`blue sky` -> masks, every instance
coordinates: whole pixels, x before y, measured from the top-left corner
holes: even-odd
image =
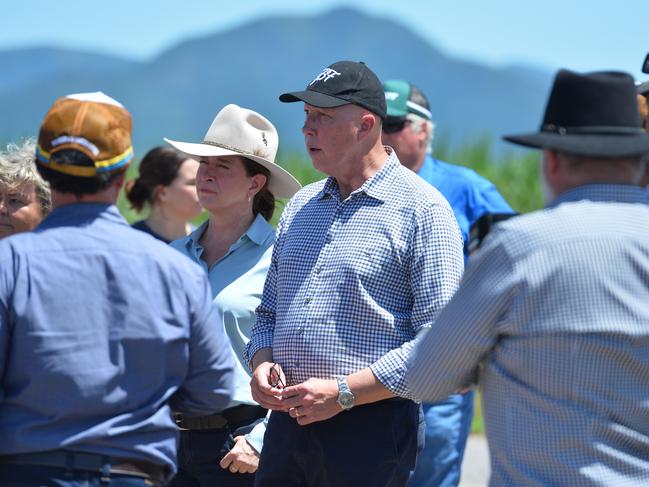
[[[543,1],[507,0],[418,1],[402,0],[362,0],[346,1],[324,0],[254,0],[176,0],[112,0],[105,2],[73,0],[4,0],[0,26],[0,50],[39,45],[61,46],[113,54],[134,59],[147,59],[181,40],[235,27],[260,17],[276,15],[311,15],[341,5],[353,6],[367,13],[399,21],[449,55],[495,66],[502,66],[513,63],[534,65],[546,68],[566,67],[580,71],[607,69],[625,70],[642,80],[649,78],[641,73],[640,66],[649,48],[649,22],[647,0],[547,0]]]

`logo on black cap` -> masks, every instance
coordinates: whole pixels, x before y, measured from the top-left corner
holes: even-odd
[[[298,101],[302,101],[313,106],[324,108],[332,108],[348,104],[354,104],[365,108],[384,119],[387,111],[385,98],[381,84],[377,76],[363,62],[339,61],[322,70],[309,84],[304,91],[285,93],[280,96],[280,101],[289,103]]]
[[[317,81],[321,81],[325,82],[332,78],[336,76],[340,76],[341,74],[342,73],[336,71],[333,69],[329,68],[325,68],[309,85],[310,86],[317,82]]]

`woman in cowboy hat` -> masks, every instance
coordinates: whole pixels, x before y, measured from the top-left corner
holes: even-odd
[[[176,422],[182,430],[179,451],[179,473],[171,483],[171,487],[189,485],[252,486],[265,431],[264,418],[267,412],[256,404],[250,393],[248,368],[243,359],[243,350],[249,338],[269,265],[275,234],[269,222],[275,209],[275,198],[290,198],[301,186],[290,174],[275,163],[278,141],[277,131],[269,120],[255,112],[230,103],[217,114],[202,143],[188,143],[165,140],[179,150],[199,160],[196,184],[199,201],[209,214],[209,219],[190,235],[170,244],[204,268],[208,274],[214,298],[238,361],[238,370],[233,401],[223,413],[198,418],[176,415]]]

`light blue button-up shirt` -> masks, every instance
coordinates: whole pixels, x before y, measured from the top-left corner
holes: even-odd
[[[484,413],[492,465],[491,486],[649,486],[649,206],[641,187],[618,185],[588,185],[566,192],[549,208],[500,223],[488,237],[483,247],[470,259],[465,276],[458,291],[428,332],[419,340],[410,360],[409,384],[417,398],[435,401],[478,380],[482,384]]]
[[[130,227],[114,206],[99,204],[75,204],[58,207],[34,230],[0,240],[0,455],[64,449],[142,460],[165,465],[175,472],[177,429],[171,417],[171,409],[189,414],[209,414],[219,412],[230,401],[234,359],[211,299],[209,286],[201,269],[153,237]]]
[[[204,249],[199,242],[208,225],[207,221],[187,237],[175,241],[170,244],[201,266],[207,274],[216,306],[238,361],[235,376],[235,393],[229,407],[243,404],[258,405],[251,396],[249,368],[243,356],[244,349],[249,339],[255,319],[255,309],[259,304],[266,276],[270,263],[275,234],[273,228],[259,213],[249,228],[230,248],[226,254],[209,268],[201,257]],[[259,422],[246,437],[249,442],[257,451],[261,451],[265,429],[265,422]]]

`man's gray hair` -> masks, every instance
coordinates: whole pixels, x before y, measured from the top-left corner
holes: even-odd
[[[412,130],[416,132],[422,131],[424,126],[428,126],[427,153],[432,154],[433,150],[433,145],[435,125],[432,121],[411,113],[406,115],[406,119],[410,121]]]
[[[35,143],[34,139],[27,139],[19,144],[11,143],[7,145],[6,151],[0,151],[0,185],[10,189],[20,188],[26,185],[33,185],[39,203],[43,214],[46,215],[51,210],[51,195],[49,185],[41,178],[36,167],[35,158]]]

